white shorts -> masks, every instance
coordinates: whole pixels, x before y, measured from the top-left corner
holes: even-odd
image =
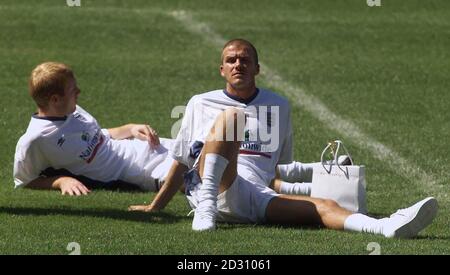
[[[161,162],[153,169],[151,173],[151,177],[155,179],[160,183],[163,183],[170,169],[173,164],[174,160],[170,155],[171,154],[167,154],[166,158]],[[171,146],[172,146],[173,140],[170,139],[160,138],[160,141],[161,145],[170,150]]]
[[[268,187],[248,181],[238,175],[229,189],[218,195],[218,199],[217,203],[218,209],[217,221],[236,223],[261,223],[265,222],[265,215],[267,206],[271,199],[280,195]],[[195,209],[198,203],[198,192],[202,183],[199,180],[200,178],[196,169],[192,169],[190,173],[196,172],[195,178],[192,182],[186,183],[187,185],[186,196],[192,209]]]
[[[134,150],[139,156],[135,162],[127,169],[125,169],[126,172],[121,175],[120,180],[139,186],[142,190],[154,192],[158,191],[164,182],[164,180],[174,161],[170,156],[168,150],[171,148],[172,140],[163,138],[160,138],[160,145],[154,149],[150,149],[148,142],[137,139],[127,140],[123,141],[128,142],[128,146]]]

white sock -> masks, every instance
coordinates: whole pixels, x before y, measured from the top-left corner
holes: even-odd
[[[292,162],[293,163],[282,165],[278,165],[278,167],[280,174],[281,178],[283,181],[292,182],[312,182],[313,167],[320,163],[308,163],[294,162],[296,161]]]
[[[349,231],[363,232],[367,233],[378,234],[383,234],[383,225],[386,219],[377,219],[361,214],[357,213],[351,215],[345,220],[344,225],[344,230]]]
[[[312,183],[310,182],[303,182],[301,183],[297,182],[293,183],[281,181],[280,189],[280,193],[282,194],[293,195],[303,195],[310,196],[311,192]]]
[[[219,191],[219,187],[224,171],[228,164],[228,160],[222,156],[218,154],[212,153],[208,153],[205,157],[204,167],[202,179],[202,185],[199,191],[199,205],[202,204],[201,207],[212,207],[217,208],[217,198]]]

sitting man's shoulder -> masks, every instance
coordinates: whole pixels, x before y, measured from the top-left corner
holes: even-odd
[[[261,94],[261,99],[267,102],[270,102],[272,106],[273,105],[281,105],[281,106],[285,105],[289,105],[289,102],[287,98],[281,95],[280,94],[267,89],[259,89],[259,91]]]

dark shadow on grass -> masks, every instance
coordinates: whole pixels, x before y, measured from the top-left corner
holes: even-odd
[[[175,223],[181,220],[184,220],[189,217],[180,216],[176,216],[172,214],[164,212],[147,213],[141,212],[135,212],[107,209],[97,209],[93,210],[87,209],[80,210],[70,209],[45,208],[9,207],[0,207],[0,213],[22,216],[50,216],[54,215],[73,216],[83,217],[106,218],[117,220],[131,221],[147,223],[151,223],[170,224]]]
[[[243,224],[223,223],[219,223],[220,230],[231,230],[245,228],[261,227],[263,228],[286,229],[296,229],[304,231],[317,231],[323,229],[327,229],[322,226],[311,226],[303,225],[305,226],[294,225],[272,224]],[[410,239],[401,239],[404,240],[411,240],[409,241],[418,240],[433,240],[446,241],[450,240],[450,236],[442,236],[424,235],[420,235]],[[353,233],[348,231],[340,231],[342,232]],[[371,234],[366,234],[369,236]],[[328,229],[331,230],[333,229]],[[363,234],[365,233],[360,233]],[[382,235],[377,235],[380,236]]]
[[[369,212],[367,215],[370,217],[377,219],[385,218],[390,216],[392,213],[389,214],[385,213],[375,213]]]
[[[218,222],[217,224],[219,229],[222,230],[232,230],[246,228],[251,228],[264,226],[266,225],[254,224],[248,224],[234,223],[230,223]]]
[[[83,183],[88,189],[95,190],[103,190],[120,192],[131,193],[145,193],[149,191],[144,191],[134,184],[129,183],[124,181],[118,180],[106,182],[98,181],[84,176],[72,174],[72,173],[65,169],[55,169],[50,167],[41,172],[41,176],[51,177],[56,176],[65,176],[74,178]]]
[[[300,225],[282,224],[262,224],[262,226],[269,228],[274,228],[291,229],[295,229],[306,230],[317,231],[321,229],[326,229],[326,228],[322,226],[304,225]]]
[[[424,240],[441,240],[439,241],[446,240],[450,240],[450,236],[434,236],[424,235],[420,235],[416,237],[413,239]]]
[[[219,223],[219,230],[232,230],[244,228],[249,228],[259,227],[263,228],[286,229],[296,229],[304,231],[317,231],[323,229],[327,229],[322,226],[305,226],[307,225],[302,226],[294,225],[272,224],[243,224],[223,223]],[[450,236],[438,236],[424,235],[420,235],[410,239],[401,239],[404,240],[411,240],[409,241],[418,240],[434,240],[445,241],[450,240]],[[352,233],[348,231],[339,231],[342,232]],[[370,233],[366,235],[371,236]],[[328,229],[331,230],[333,229]],[[382,235],[377,235],[380,236]]]
[[[263,228],[272,228],[279,229],[277,228],[288,229],[289,229],[311,230],[316,231],[320,229],[324,229],[324,227],[311,226],[303,225],[305,226],[294,225],[272,224],[250,224],[230,223],[226,223],[220,222],[218,223],[220,230],[231,230],[245,228],[256,228],[254,227]]]

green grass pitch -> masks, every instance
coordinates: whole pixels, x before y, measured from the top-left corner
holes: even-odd
[[[68,254],[67,245],[71,242],[79,242],[83,254],[369,254],[367,247],[370,242],[379,242],[382,254],[450,254],[449,190],[450,84],[449,40],[450,18],[450,1],[381,0],[381,7],[368,7],[365,0],[336,1],[332,0],[286,1],[252,0],[207,1],[81,0],[81,7],[68,7],[65,0],[28,1],[24,0],[3,0],[0,4],[0,242],[0,254]],[[163,212],[155,214],[130,213],[126,211],[128,205],[150,202],[155,194],[97,191],[86,197],[63,197],[57,192],[14,190],[12,175],[15,146],[18,139],[24,132],[35,107],[27,92],[27,82],[30,71],[39,63],[50,60],[65,62],[74,68],[82,92],[79,104],[96,117],[103,127],[113,127],[130,122],[149,123],[163,136],[169,136],[174,119],[169,116],[173,106],[184,105],[193,94],[224,87],[224,82],[219,75],[220,49],[207,41],[208,37],[191,31],[187,26],[170,15],[174,11],[184,11],[224,39],[243,37],[253,42],[259,51],[260,61],[280,74],[284,80],[321,100],[333,112],[357,125],[361,131],[402,156],[407,162],[435,180],[431,183],[398,171],[398,162],[377,159],[370,150],[353,139],[343,139],[356,160],[367,167],[369,212],[377,216],[387,215],[428,195],[439,197],[440,208],[437,219],[418,238],[410,240],[387,239],[371,235],[288,227],[221,224],[215,233],[196,233],[192,231],[187,200],[179,193]],[[306,162],[318,160],[322,148],[328,141],[342,135],[330,129],[309,112],[292,101],[292,114],[295,133],[295,159]],[[258,77],[258,85],[287,95],[264,77]]]

